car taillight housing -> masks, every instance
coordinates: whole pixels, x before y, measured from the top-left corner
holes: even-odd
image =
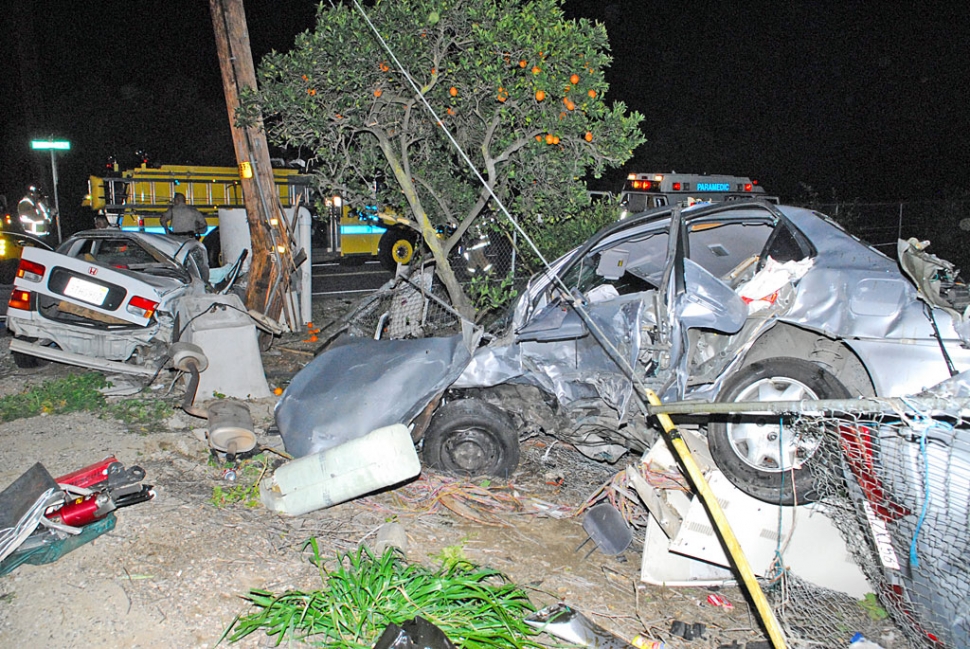
[[[19,278],[34,282],[41,282],[46,271],[46,267],[38,263],[23,259],[21,258],[16,275]]]
[[[127,306],[127,311],[134,315],[148,319],[151,318],[158,306],[158,302],[138,296],[132,297]]]
[[[11,293],[8,302],[8,308],[23,310],[28,311],[32,309],[32,302],[33,294],[32,292],[20,289],[14,289]]]

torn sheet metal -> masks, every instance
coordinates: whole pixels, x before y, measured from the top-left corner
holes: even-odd
[[[616,636],[592,621],[581,613],[573,609],[564,603],[559,603],[535,612],[524,619],[525,623],[539,631],[573,644],[577,646],[598,649],[634,649],[632,645]]]
[[[407,424],[438,394],[452,384],[472,358],[462,335],[452,337],[409,340],[376,340],[347,337],[338,340],[334,346],[318,356],[296,375],[276,406],[276,420],[287,452],[296,457],[317,453],[363,436],[373,430],[400,423]]]

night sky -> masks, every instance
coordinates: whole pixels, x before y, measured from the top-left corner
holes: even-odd
[[[964,196],[970,192],[970,21],[958,3],[936,5],[887,2],[797,2],[733,3],[566,0],[565,12],[605,22],[615,61],[607,76],[611,89],[607,99],[622,100],[645,116],[643,127],[648,140],[628,165],[598,188],[618,190],[623,173],[634,170],[727,173],[757,177],[768,191],[789,200],[805,200],[804,184],[812,187],[822,199],[883,200]],[[110,0],[94,3],[67,3],[60,0],[27,0],[5,9],[0,72],[0,192],[15,201],[31,181],[51,192],[49,156],[29,150],[29,140],[50,135],[72,141],[72,150],[58,157],[60,203],[66,225],[83,219],[79,205],[90,173],[98,173],[109,154],[132,167],[136,150],[147,150],[157,163],[235,164],[207,1],[175,0],[165,3]],[[312,26],[317,4],[300,0],[248,0],[245,4],[255,59],[273,49],[288,50],[296,34]]]

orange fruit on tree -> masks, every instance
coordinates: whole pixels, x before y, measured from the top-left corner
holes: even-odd
[[[575,85],[579,83],[580,79],[579,75],[578,75],[574,73],[570,76],[570,80],[571,84]]]
[[[575,109],[575,103],[567,99],[565,102],[565,107],[566,105],[567,110],[572,111]]]
[[[542,139],[543,139],[541,135],[537,134],[535,137],[536,141],[541,143]]]
[[[373,94],[377,98],[381,97],[382,94],[382,90],[378,88],[378,89],[375,90]]]
[[[449,93],[452,97],[456,97],[458,93],[458,89],[454,86],[453,86],[449,89]]]
[[[550,145],[554,144],[554,137],[552,134],[548,134],[545,136],[545,140],[546,144]]]
[[[536,91],[535,96],[536,101],[540,102],[544,100],[546,96],[545,92],[543,90],[540,90]]]
[[[598,95],[597,94],[596,90],[592,89],[590,89],[587,94],[590,98],[594,98]]]
[[[560,142],[560,138],[557,136],[553,136],[553,143],[554,145],[558,145]]]
[[[307,90],[307,93],[311,96],[315,96],[316,92],[317,92],[316,89],[311,88]]]
[[[521,59],[519,62],[519,67],[524,69],[527,65],[527,61],[525,59]]]
[[[303,81],[308,81],[308,76],[305,74],[304,73],[301,77]]]
[[[456,114],[454,109],[451,107],[450,106],[447,110],[447,114],[450,116],[454,116]]]
[[[284,390],[280,387],[276,387],[273,391],[276,396],[281,396]]]
[[[593,137],[592,133],[589,131],[587,131],[584,136],[585,141],[590,142],[592,141]]]
[[[536,75],[540,74],[541,70],[542,69],[537,66],[534,66],[531,71],[532,71],[533,74]]]

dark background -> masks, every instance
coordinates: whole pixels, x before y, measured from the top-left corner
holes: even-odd
[[[807,199],[807,185],[824,201],[920,199],[967,196],[970,185],[970,21],[959,6],[882,2],[819,2],[733,3],[566,0],[566,15],[588,17],[606,23],[613,53],[608,100],[621,100],[645,116],[643,125],[648,141],[625,168],[600,182],[596,188],[618,190],[624,173],[631,170],[737,174],[757,177],[769,192],[795,202]],[[71,140],[72,150],[58,155],[60,204],[67,232],[90,224],[80,207],[88,175],[102,173],[104,159],[113,154],[124,168],[136,165],[135,151],[146,150],[157,164],[235,165],[208,3],[203,0],[172,0],[166,3],[108,0],[96,3],[68,3],[58,0],[24,0],[4,9],[0,59],[0,192],[15,202],[31,182],[52,194],[49,154],[29,150],[30,139],[52,137]],[[245,4],[255,60],[272,49],[288,50],[296,34],[313,26],[317,3],[300,0],[249,0]]]

